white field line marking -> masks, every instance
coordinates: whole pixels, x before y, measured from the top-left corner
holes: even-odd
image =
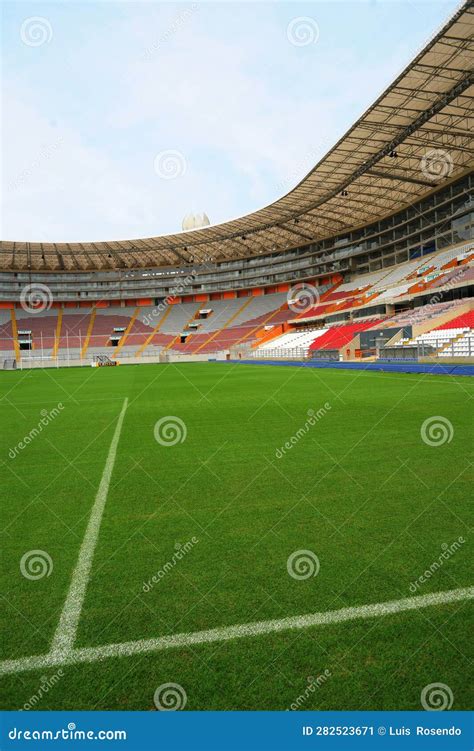
[[[121,657],[176,648],[184,648],[196,645],[280,632],[288,630],[330,625],[353,620],[378,617],[421,608],[474,599],[474,586],[369,605],[351,607],[325,612],[314,613],[275,620],[262,621],[201,631],[92,647],[72,649],[65,653],[51,651],[49,654],[7,660],[0,662],[0,675],[4,674],[43,669],[55,666],[101,661],[107,658]]]
[[[101,480],[92,509],[87,528],[81,546],[76,566],[73,572],[70,587],[62,611],[57,629],[53,638],[51,653],[57,655],[60,659],[64,657],[72,650],[88,583],[95,549],[97,543],[102,517],[106,502],[123,422],[129,399],[125,397],[109,450]]]

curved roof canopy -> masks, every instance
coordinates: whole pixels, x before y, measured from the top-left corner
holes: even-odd
[[[84,243],[50,243],[2,242],[0,250],[0,268],[4,270],[70,271],[164,266],[239,258],[282,250],[341,233],[348,229],[372,222],[417,201],[427,193],[470,168],[473,162],[474,26],[474,2],[468,1],[460,8],[392,84],[327,154],[292,191],[267,207],[238,219],[190,232],[134,240]]]

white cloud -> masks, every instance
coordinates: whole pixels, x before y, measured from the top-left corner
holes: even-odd
[[[205,2],[187,14],[184,7],[163,4],[123,6],[123,12],[112,14],[95,34],[85,27],[68,39],[55,22],[54,42],[63,45],[63,70],[45,67],[41,77],[5,74],[4,101],[4,144],[2,236],[6,239],[53,241],[77,241],[130,238],[178,231],[184,214],[191,210],[205,210],[213,222],[223,221],[271,202],[298,182],[390,80],[403,59],[408,60],[408,43],[403,39],[375,66],[356,43],[353,49],[340,45],[334,29],[322,25],[319,42],[310,48],[296,48],[287,41],[285,21],[270,4],[254,5],[235,17],[218,7],[210,14]],[[187,166],[185,175],[174,180],[160,180],[154,169],[155,155],[168,148],[183,152]]]

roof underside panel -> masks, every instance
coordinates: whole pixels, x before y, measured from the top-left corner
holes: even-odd
[[[185,265],[208,260],[234,259],[286,249],[335,235],[348,229],[369,223],[400,210],[473,166],[473,126],[474,10],[472,2],[466,2],[393,83],[301,182],[289,193],[265,208],[241,218],[211,227],[172,235],[125,241],[82,243],[45,243],[3,242],[0,249],[0,268],[4,270],[64,271]]]

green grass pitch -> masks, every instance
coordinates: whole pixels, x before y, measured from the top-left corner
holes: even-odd
[[[470,494],[473,379],[216,363],[11,372],[0,373],[3,607],[2,661],[48,653],[77,561],[124,398],[128,403],[74,646],[93,647],[383,602],[470,586]],[[186,709],[287,709],[296,703],[300,709],[421,709],[420,696],[425,686],[439,682],[450,688],[454,710],[472,706],[468,676],[473,643],[468,637],[472,602],[462,601],[389,615],[224,641],[5,674],[1,677],[3,708],[18,709],[33,702],[35,709],[155,709],[154,692],[165,683],[179,684],[187,695]],[[155,439],[155,423],[168,415],[181,419],[186,429],[185,439],[167,447]],[[319,570],[306,578],[294,578],[288,571],[288,557],[303,549],[318,558]],[[47,575],[34,579],[23,576],[20,563],[31,550],[45,551],[51,560]],[[429,433],[431,444],[422,439],[422,425],[431,417],[443,417],[444,434]],[[315,411],[314,425],[308,424],[308,410]],[[47,424],[31,436],[42,417]]]

